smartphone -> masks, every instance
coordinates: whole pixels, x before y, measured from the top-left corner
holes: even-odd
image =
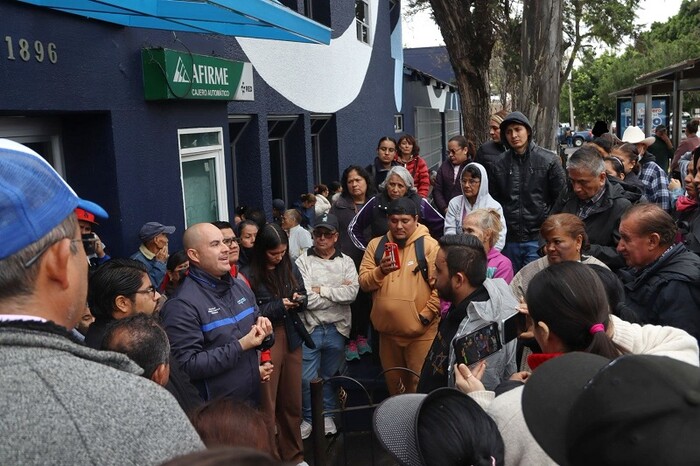
[[[501,341],[498,323],[494,322],[482,327],[466,335],[460,337],[453,340],[453,346],[457,362],[472,365],[485,358],[501,350],[503,346]]]
[[[96,237],[94,233],[82,234],[82,242],[87,256],[91,256],[96,254],[95,247],[95,243]]]
[[[503,320],[503,342],[508,343],[513,340],[518,338],[521,334],[527,330],[526,314],[517,311],[516,313]]]
[[[387,242],[385,245],[384,257],[385,256],[391,257],[392,265],[400,269],[400,262],[398,248],[398,244],[391,242]]]

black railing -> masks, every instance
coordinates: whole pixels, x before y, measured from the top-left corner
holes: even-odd
[[[382,451],[375,455],[376,443],[372,426],[372,416],[377,405],[381,403],[388,395],[385,382],[383,383],[384,374],[391,371],[401,371],[419,377],[416,372],[406,368],[394,367],[381,372],[371,382],[372,388],[368,390],[366,386],[355,378],[343,375],[333,377],[325,381],[319,377],[311,381],[310,387],[312,418],[313,466],[327,466],[333,464],[342,464],[346,465],[367,464],[376,465],[378,459],[385,456]],[[338,392],[339,408],[324,413],[323,400],[323,391],[324,385],[330,383]],[[338,434],[329,440],[325,437],[324,418],[328,414],[339,415]],[[362,448],[348,452],[348,435],[356,432],[367,438],[368,442],[362,442]],[[342,456],[343,462],[338,461]],[[386,465],[386,460],[381,463]],[[337,441],[339,437],[343,440]]]

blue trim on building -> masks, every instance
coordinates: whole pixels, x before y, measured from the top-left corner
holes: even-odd
[[[201,330],[204,332],[208,332],[220,327],[228,325],[233,325],[246,317],[250,315],[255,311],[255,307],[250,307],[240,312],[240,313],[235,316],[222,319],[201,326]]]
[[[310,43],[330,44],[331,29],[309,19],[272,0],[221,0],[205,2],[193,2],[177,0],[151,0],[147,2],[139,0],[39,0],[18,0],[26,3],[125,26],[152,29],[222,34],[230,36],[247,37]]]

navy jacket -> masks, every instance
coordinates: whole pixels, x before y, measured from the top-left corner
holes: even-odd
[[[260,379],[258,353],[253,349],[243,352],[239,340],[248,333],[260,314],[253,293],[243,281],[226,274],[220,278],[214,278],[192,264],[188,274],[174,296],[166,301],[161,312],[161,319],[170,340],[172,353],[180,367],[190,378],[204,400],[226,397],[258,404]]]
[[[667,325],[682,329],[700,340],[700,262],[700,258],[681,244],[676,244],[654,263],[641,270],[623,269],[618,272],[624,284],[626,293],[626,304],[638,315],[640,324]]]

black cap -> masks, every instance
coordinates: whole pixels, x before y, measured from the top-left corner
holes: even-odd
[[[626,355],[611,361],[600,356],[587,353],[569,353],[546,362],[536,369],[523,388],[522,405],[524,418],[531,433],[541,447],[553,460],[562,465],[594,464],[599,465],[627,464],[644,465],[673,464],[689,464],[689,458],[700,459],[700,442],[682,440],[692,433],[700,432],[700,369],[687,363],[663,356],[645,355]]]
[[[338,220],[336,216],[332,214],[324,214],[315,218],[314,225],[314,229],[321,228],[325,228],[332,231],[339,231],[339,225]]]
[[[418,215],[418,209],[415,202],[410,199],[406,197],[402,197],[392,201],[389,205],[387,211],[387,215],[410,215],[414,216]]]

